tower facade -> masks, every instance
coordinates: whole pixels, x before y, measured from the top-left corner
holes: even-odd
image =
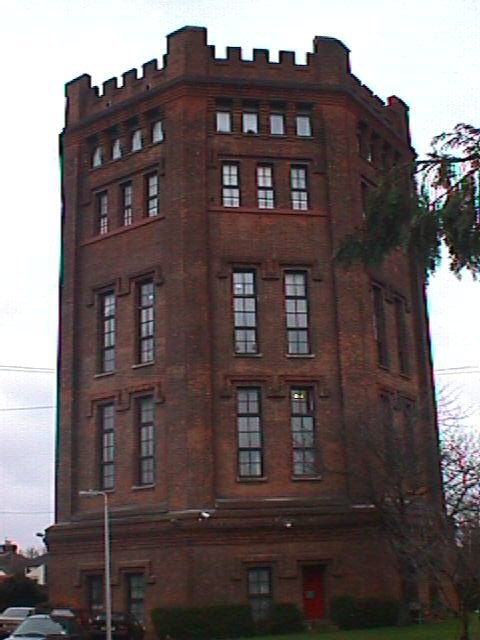
[[[92,489],[106,493],[111,525],[113,609],[130,609],[149,622],[149,611],[156,606],[199,606],[224,602],[249,603],[260,617],[272,601],[296,603],[308,620],[327,617],[330,598],[336,595],[397,595],[399,581],[369,495],[364,427],[403,433],[401,441],[415,453],[426,489],[437,496],[439,483],[429,347],[422,274],[404,253],[391,254],[380,269],[344,268],[331,259],[344,237],[362,222],[366,191],[378,181],[379,170],[411,159],[407,106],[394,96],[385,104],[351,74],[347,47],[335,39],[318,36],[304,66],[295,63],[294,53],[282,51],[274,63],[266,50],[254,50],[253,60],[243,60],[241,50],[228,47],[226,58],[217,59],[203,28],[186,27],[170,35],[162,68],[155,60],[124,74],[122,87],[113,79],[105,82],[101,93],[86,74],[67,84],[66,125],[61,139],[63,171],[63,265],[61,303],[60,404],[57,462],[57,508],[55,525],[49,530],[51,599],[93,609],[103,606],[103,501],[79,494]]]

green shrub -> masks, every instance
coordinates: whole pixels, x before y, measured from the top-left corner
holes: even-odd
[[[344,595],[335,597],[331,600],[330,607],[330,616],[333,622],[338,625],[341,629],[348,629],[378,627],[395,625],[397,621],[399,610],[399,603],[393,600],[370,598],[355,598],[351,596]]]
[[[298,608],[294,604],[288,603],[279,603],[277,604],[273,604],[271,610],[270,623],[267,632],[271,634],[286,634],[300,632],[304,631],[304,627],[301,614]]]
[[[254,627],[249,606],[235,605],[226,605],[224,606],[212,606],[200,608],[157,608],[152,611],[152,621],[158,638],[163,639],[169,637],[175,640],[220,640],[226,638],[253,636]]]

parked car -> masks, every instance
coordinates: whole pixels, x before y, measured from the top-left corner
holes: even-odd
[[[22,622],[18,626],[8,638],[7,640],[18,640],[35,638],[39,640],[56,637],[60,640],[87,640],[88,636],[87,630],[73,618],[55,618],[46,614],[34,614],[29,616]]]
[[[112,615],[112,638],[115,640],[143,640],[145,629],[139,620],[133,615],[129,613],[119,612],[114,612]],[[106,614],[104,613],[93,614],[90,620],[90,635],[93,640],[104,640],[106,635]]]
[[[35,611],[33,607],[7,607],[0,615],[0,638],[4,638],[10,635],[27,616],[31,615]]]

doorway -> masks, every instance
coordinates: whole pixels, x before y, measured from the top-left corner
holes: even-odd
[[[322,565],[312,565],[310,566],[304,566],[302,570],[303,590],[303,604],[304,618],[307,620],[313,620],[322,619],[325,615],[324,582],[325,567]]]

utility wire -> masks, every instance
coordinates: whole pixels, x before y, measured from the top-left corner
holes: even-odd
[[[4,408],[0,408],[0,412],[24,411],[36,410],[53,409],[54,409],[56,405],[48,405],[46,406],[38,406],[20,407]]]
[[[39,367],[22,366],[12,365],[0,365],[0,371],[20,372],[45,373],[55,373],[55,368]]]

